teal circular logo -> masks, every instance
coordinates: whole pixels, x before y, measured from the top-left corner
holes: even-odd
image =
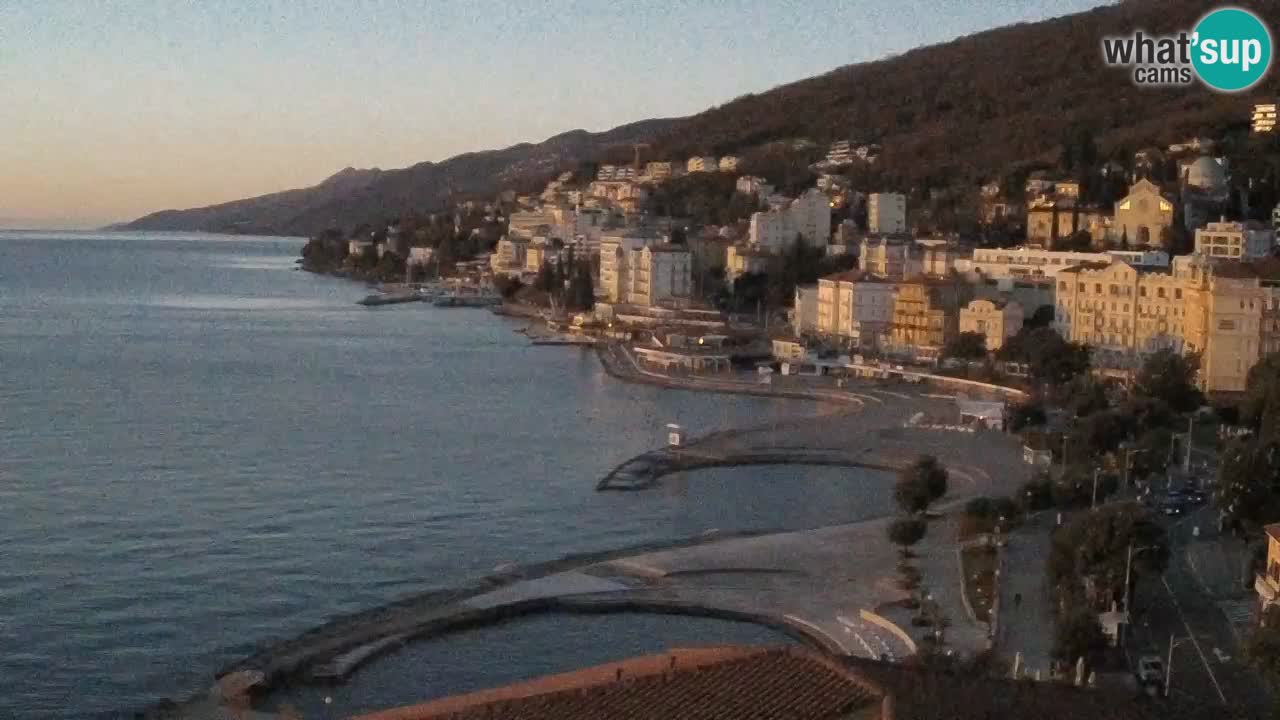
[[[1195,27],[1192,42],[1192,63],[1201,80],[1211,88],[1226,92],[1245,90],[1260,81],[1270,66],[1272,55],[1272,40],[1268,29],[1258,17],[1249,11],[1237,8],[1222,8],[1205,15]]]

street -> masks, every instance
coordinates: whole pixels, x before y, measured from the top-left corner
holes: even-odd
[[[1190,572],[1185,551],[1188,542],[1194,542],[1193,527],[1211,522],[1213,510],[1206,506],[1167,524],[1171,547],[1169,567],[1161,578],[1141,578],[1134,590],[1134,624],[1125,650],[1133,667],[1140,656],[1157,655],[1163,663],[1169,661],[1170,638],[1174,638],[1171,667],[1165,669],[1170,683],[1170,697],[1190,699],[1205,703],[1220,703],[1261,714],[1271,709],[1270,697],[1260,679],[1242,663],[1241,650],[1229,621],[1220,608],[1201,588]]]

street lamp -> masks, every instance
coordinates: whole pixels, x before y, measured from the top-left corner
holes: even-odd
[[[1165,671],[1164,695],[1167,698],[1170,692],[1172,672],[1172,654],[1175,647],[1183,643],[1195,641],[1193,637],[1189,636],[1181,638],[1175,638],[1171,634]]]

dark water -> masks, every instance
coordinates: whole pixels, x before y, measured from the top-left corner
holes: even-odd
[[[842,469],[759,468],[686,477],[648,494],[597,494],[592,487],[604,473],[627,457],[662,444],[664,423],[681,422],[694,432],[819,412],[806,403],[676,392],[614,382],[587,351],[528,346],[510,323],[478,310],[445,310],[416,305],[368,309],[353,304],[367,291],[357,284],[293,271],[300,241],[292,239],[0,233],[0,717],[69,717],[127,709],[208,686],[212,671],[269,640],[287,637],[339,613],[354,612],[415,591],[451,585],[507,564],[721,530],[801,527],[866,517],[884,510],[880,480]],[[527,671],[516,658],[546,653],[536,648],[514,648],[495,679],[512,679]]]

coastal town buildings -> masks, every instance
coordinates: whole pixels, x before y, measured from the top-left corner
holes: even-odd
[[[921,258],[917,252],[914,243],[907,237],[870,236],[863,239],[859,251],[859,267],[872,276],[892,280],[902,280],[922,273]]]
[[[943,347],[959,333],[959,310],[973,298],[973,289],[969,284],[955,279],[937,279],[919,278],[898,284],[888,336],[882,346],[887,352],[920,360],[934,361],[941,357]]]
[[[1275,131],[1277,120],[1278,103],[1274,102],[1267,102],[1254,104],[1251,116],[1251,128],[1253,133],[1258,134],[1269,134]]]
[[[607,302],[646,306],[680,304],[688,301],[692,294],[692,259],[687,247],[668,244],[667,238],[650,231],[632,230],[625,232],[606,234],[601,241],[599,282],[597,292]]]
[[[816,332],[818,325],[818,287],[815,285],[796,286],[791,314],[791,324],[796,336],[807,336]]]
[[[1163,195],[1159,187],[1145,178],[1130,187],[1129,194],[1116,203],[1111,233],[1112,241],[1128,247],[1155,247],[1167,250],[1167,230],[1173,226],[1174,205],[1172,201]]]
[[[857,270],[852,270],[818,279],[815,315],[812,323],[813,331],[819,335],[838,340],[851,347],[874,348],[889,328],[893,317],[894,297],[897,288],[895,284]]]
[[[529,239],[507,235],[500,239],[491,257],[491,268],[494,275],[519,276],[524,273],[528,248],[530,243]]]
[[[966,272],[976,272],[987,278],[1006,279],[1052,278],[1063,269],[1084,263],[1107,263],[1118,261],[1145,268],[1168,268],[1170,260],[1167,253],[1157,250],[1147,250],[1091,252],[1057,251],[1023,246],[1011,248],[983,248],[974,250],[971,258],[958,260],[955,269]]]
[[[868,231],[873,234],[881,234],[902,233],[906,231],[906,199],[904,195],[893,193],[873,193],[868,196]]]
[[[688,158],[686,165],[687,173],[708,172],[714,172],[718,170],[718,162],[716,156],[696,156]]]
[[[1074,200],[1069,197],[1062,199],[1043,199],[1032,202],[1026,210],[1026,244],[1049,248],[1057,241],[1066,239],[1079,232],[1087,233],[1092,241],[1100,241],[1105,239],[1109,215],[1095,208],[1081,206]]]
[[[374,249],[374,244],[372,240],[360,238],[358,239],[352,239],[348,241],[347,253],[349,257],[360,258],[373,253]]]
[[[984,337],[986,350],[993,351],[1000,349],[1008,339],[1014,336],[1022,328],[1024,320],[1024,310],[1018,303],[1005,299],[975,299],[959,311],[959,332],[963,333],[968,332],[980,334]]]
[[[757,249],[752,246],[735,244],[727,248],[725,276],[726,282],[731,286],[737,278],[745,274],[757,274],[767,272],[774,258],[773,253],[763,250]]]
[[[1124,263],[1099,264],[1087,263],[1061,271],[1057,276],[1056,327],[1065,338],[1092,346],[1095,367],[1131,373],[1139,366],[1146,355],[1161,349],[1198,353],[1201,365],[1198,384],[1206,391],[1243,391],[1248,370],[1258,361],[1263,343],[1263,307],[1269,300],[1256,268],[1248,264],[1235,262],[1216,264],[1201,255],[1176,257],[1171,272],[1142,271]]]
[[[766,198],[774,193],[774,186],[770,184],[763,178],[756,176],[744,175],[737,178],[735,188],[737,192],[762,198]]]
[[[675,170],[674,164],[669,161],[650,161],[645,164],[644,170],[641,176],[641,181],[652,183],[660,183],[669,179],[674,176]]]
[[[1214,259],[1228,259],[1232,260],[1255,259],[1270,256],[1275,245],[1274,231],[1259,224],[1251,222],[1228,222],[1224,220],[1218,222],[1213,222],[1195,231],[1195,253]]]
[[[781,251],[791,246],[798,236],[811,246],[825,246],[830,235],[830,208],[826,195],[815,189],[811,189],[777,209],[753,213],[750,219],[747,242],[753,247],[771,252]]]
[[[739,160],[738,156],[729,155],[721,157],[718,162],[718,170],[721,172],[735,172],[738,166]]]

